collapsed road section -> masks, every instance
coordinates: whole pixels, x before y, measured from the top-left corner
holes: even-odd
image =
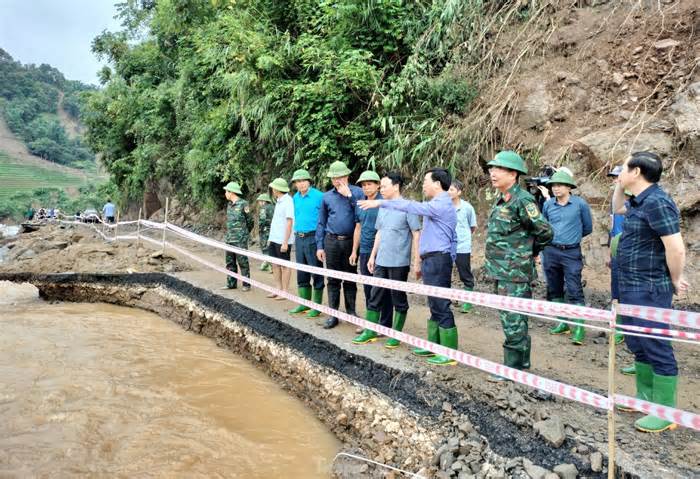
[[[584,460],[572,438],[565,438],[565,447],[555,448],[532,430],[522,429],[502,415],[492,403],[458,394],[446,386],[438,385],[419,375],[402,371],[348,351],[262,313],[168,275],[156,273],[122,275],[70,274],[39,275],[17,273],[0,275],[0,280],[33,283],[44,299],[77,302],[104,302],[151,311],[180,325],[185,329],[213,339],[219,345],[254,362],[284,388],[304,401],[343,443],[347,452],[426,477],[543,477],[554,472],[560,477],[603,477],[606,462],[600,453],[593,452],[594,461]],[[383,476],[386,468],[345,456],[335,461],[334,472],[338,477]],[[657,472],[647,471],[623,462],[617,468],[617,477],[660,477]]]

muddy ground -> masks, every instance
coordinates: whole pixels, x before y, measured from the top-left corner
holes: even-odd
[[[133,242],[109,245],[85,228],[47,226],[37,232],[22,235],[5,254],[8,260],[0,266],[0,271],[47,273],[74,271],[100,273],[167,272],[189,284],[237,302],[320,339],[327,341],[358,358],[365,358],[402,373],[396,377],[380,379],[372,386],[398,400],[402,399],[391,392],[401,378],[419,378],[428,385],[443,385],[453,399],[446,401],[441,397],[432,401],[433,387],[415,389],[415,395],[443,414],[466,414],[480,434],[487,438],[491,449],[508,457],[526,456],[549,470],[566,460],[576,464],[580,472],[588,471],[592,475],[591,458],[595,464],[599,458],[592,453],[607,450],[607,425],[605,412],[539,393],[518,385],[491,382],[486,374],[465,367],[431,368],[416,358],[404,347],[391,351],[385,350],[380,342],[365,346],[354,346],[349,342],[354,334],[354,326],[343,324],[330,332],[321,328],[324,317],[314,320],[289,316],[286,312],[292,305],[285,301],[269,301],[262,292],[217,291],[224,281],[223,275],[206,270],[188,260],[176,258],[167,251],[164,256],[147,247],[136,248]],[[644,435],[634,431],[633,422],[638,415],[617,415],[618,458],[628,471],[642,477],[692,477],[700,465],[700,433],[682,428],[660,435]],[[590,333],[584,347],[571,346],[566,338],[548,336],[547,329],[551,324],[534,318],[531,322],[533,341],[533,373],[602,393],[607,389],[607,345],[604,337]],[[491,360],[501,361],[501,334],[496,312],[479,308],[469,315],[457,315],[457,323],[461,334],[460,349]],[[700,350],[681,343],[676,349],[681,371],[679,407],[691,411],[700,410]],[[544,453],[533,439],[533,423],[548,419],[563,422],[566,440],[561,446]],[[405,331],[420,336],[425,334],[426,309],[421,298],[414,298]],[[487,406],[524,434],[520,441],[504,431],[502,423],[487,415],[478,419]],[[182,241],[187,248],[208,260],[222,261],[222,253]],[[630,395],[634,393],[633,379],[618,374],[616,378],[619,391]],[[622,347],[617,354],[617,361],[625,365],[631,361],[631,355]],[[271,283],[271,276],[257,271],[257,264],[252,262],[254,278]],[[30,245],[35,254],[25,259],[19,259]],[[362,311],[362,295],[358,299],[358,312]],[[361,361],[350,368],[363,368]],[[477,404],[472,410],[463,404]]]

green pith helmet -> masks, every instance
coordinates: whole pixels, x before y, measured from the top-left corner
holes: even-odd
[[[300,180],[307,180],[311,181],[312,179],[308,171],[304,169],[296,169],[298,170],[294,171],[293,176],[291,180],[293,182]]]
[[[256,201],[262,201],[270,203],[272,203],[272,199],[270,198],[269,194],[265,193],[262,193],[258,196]]]
[[[243,195],[242,194],[241,188],[238,182],[232,181],[227,184],[224,188],[225,192],[226,191],[232,192],[239,195]]]
[[[569,186],[572,188],[578,188],[571,176],[563,171],[557,171],[552,175],[547,183],[549,185],[557,184],[561,184]]]
[[[278,191],[285,193],[289,192],[289,188],[288,184],[286,180],[282,178],[276,178],[276,179],[272,181],[268,186]]]
[[[529,173],[527,167],[523,159],[514,151],[506,150],[508,151],[502,151],[496,154],[494,159],[486,165],[490,167],[500,167],[516,171],[525,174]]]
[[[363,172],[357,181],[358,185],[359,184],[365,181],[373,181],[379,183],[380,181],[380,177],[375,171],[369,170]]]
[[[330,165],[329,171],[327,177],[331,178],[335,178],[344,177],[350,175],[351,171],[344,162],[340,161],[336,161]]]

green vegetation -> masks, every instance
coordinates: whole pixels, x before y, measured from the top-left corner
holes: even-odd
[[[501,59],[487,50],[487,39],[509,22],[519,22],[528,17],[515,15],[522,2],[511,0],[360,1],[356,0],[172,0],[148,1],[126,0],[119,4],[124,31],[103,33],[93,41],[93,51],[113,64],[100,73],[105,89],[91,93],[84,119],[88,127],[87,141],[97,151],[125,198],[139,198],[146,188],[165,178],[183,196],[206,205],[220,201],[221,185],[232,178],[242,181],[247,191],[260,191],[270,178],[302,166],[310,169],[320,180],[331,161],[342,159],[357,173],[366,168],[401,169],[412,175],[430,165],[443,165],[460,172],[461,177],[474,178],[480,173],[479,155],[492,146],[497,136],[480,121],[455,131],[470,112],[484,78]]]
[[[74,175],[60,171],[24,163],[13,160],[7,155],[0,151],[0,200],[6,199],[14,194],[18,192],[26,192],[37,188],[48,187],[55,187],[60,188],[80,186],[86,184],[87,180],[83,177]]]
[[[83,101],[81,95],[92,88],[79,82],[66,80],[59,70],[45,64],[38,66],[24,65],[14,61],[8,53],[0,48],[0,111],[3,115],[10,130],[23,140],[31,153],[51,162],[83,168],[94,168],[94,155],[82,142],[80,138],[70,139],[60,123],[56,114],[60,91],[64,92],[63,106],[67,113],[76,120],[80,118]]]

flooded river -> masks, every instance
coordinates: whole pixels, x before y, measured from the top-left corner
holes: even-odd
[[[299,478],[328,477],[332,459],[341,446],[332,434],[297,400],[286,393],[259,370],[205,338],[184,331],[168,321],[143,311],[102,304],[45,303],[36,298],[36,290],[28,285],[21,287],[0,281],[0,477],[176,477]]]

